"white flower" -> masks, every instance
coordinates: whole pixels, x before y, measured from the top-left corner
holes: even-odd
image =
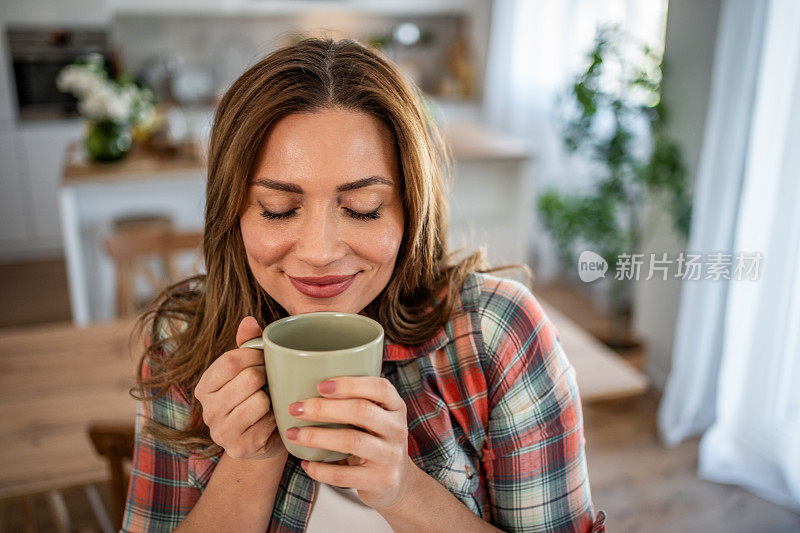
[[[131,104],[128,98],[123,94],[121,94],[117,91],[113,91],[111,96],[107,102],[107,112],[110,118],[116,122],[122,123],[127,121],[131,111]]]
[[[64,92],[72,92],[76,97],[81,98],[91,93],[104,83],[104,79],[100,74],[89,69],[86,66],[73,64],[66,67],[60,72],[57,78],[57,87]]]
[[[147,118],[152,110],[153,92],[148,88],[141,89],[133,83],[127,83],[123,85],[116,81],[109,79],[103,67],[103,56],[95,52],[85,57],[85,63],[68,65],[59,72],[56,81],[57,88],[63,92],[70,92],[79,99],[78,110],[84,116],[93,120],[109,119],[118,123],[125,123],[129,121],[136,123]]]

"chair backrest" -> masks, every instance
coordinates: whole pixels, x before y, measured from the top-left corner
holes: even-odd
[[[108,462],[111,479],[112,502],[114,507],[113,514],[116,530],[121,528],[127,494],[129,475],[126,471],[125,464],[126,460],[132,459],[135,439],[135,425],[131,423],[94,423],[89,425],[88,432],[90,439],[99,455],[105,458]]]
[[[162,220],[149,223],[137,223],[121,225],[112,229],[105,242],[106,249],[115,266],[117,291],[117,317],[130,316],[138,312],[144,302],[137,300],[135,281],[140,278],[145,280],[152,297],[169,284],[199,271],[198,262],[202,257],[200,250],[202,246],[203,234],[201,230],[193,230],[187,231],[174,229],[171,223]],[[192,251],[198,251],[190,272],[182,273],[178,267],[177,259],[180,254]],[[154,257],[161,266],[158,270],[151,267]]]

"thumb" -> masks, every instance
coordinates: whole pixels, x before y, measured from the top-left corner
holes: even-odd
[[[262,329],[255,318],[251,316],[246,316],[239,324],[236,336],[236,344],[239,346],[248,340],[258,337],[262,334]]]

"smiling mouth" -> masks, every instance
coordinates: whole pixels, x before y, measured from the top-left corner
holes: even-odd
[[[287,275],[291,283],[298,291],[307,296],[315,298],[328,298],[336,296],[342,293],[350,287],[359,273],[353,275],[345,278],[337,277],[341,280],[331,283],[311,283],[305,282]]]

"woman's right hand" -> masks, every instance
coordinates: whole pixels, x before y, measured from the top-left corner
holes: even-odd
[[[209,428],[212,440],[226,450],[226,454],[235,459],[265,459],[284,453],[288,453],[277,430],[274,413],[270,408],[270,397],[260,388],[267,382],[262,349],[237,348],[226,352],[214,361],[202,375],[193,393],[202,406],[203,420]],[[260,336],[262,331],[254,317],[248,316],[239,323],[236,339],[237,346],[250,339]]]

